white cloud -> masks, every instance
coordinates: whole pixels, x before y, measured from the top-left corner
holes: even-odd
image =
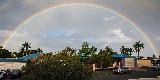
[[[122,32],[122,29],[113,29],[109,31],[108,31],[107,35],[106,33],[104,37],[100,37],[98,40],[98,41],[95,42],[99,43],[104,43],[115,44],[119,44],[124,43],[133,42],[134,40],[126,35]]]
[[[106,21],[110,21],[116,19],[116,16],[106,16],[108,17],[104,17],[103,20]]]
[[[155,39],[155,40],[159,41],[160,40],[160,36]]]
[[[122,29],[113,29],[111,32],[113,35],[114,36],[118,39],[117,40],[121,42],[121,41],[124,42],[132,42],[133,40],[133,39],[125,35],[122,31]]]

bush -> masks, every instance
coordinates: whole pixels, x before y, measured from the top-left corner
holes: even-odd
[[[89,80],[90,76],[91,78],[92,72],[92,71],[85,66],[80,60],[79,57],[75,56],[70,56],[66,54],[60,53],[56,55],[51,54],[47,54],[40,57],[33,61],[27,63],[26,66],[23,67],[22,70],[24,72],[22,78],[22,80]]]

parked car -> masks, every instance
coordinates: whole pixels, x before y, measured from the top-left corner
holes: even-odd
[[[7,73],[4,72],[0,72],[0,80],[3,80],[5,78],[5,74]]]
[[[8,77],[6,76],[8,75],[6,70],[1,70],[1,71],[3,74],[4,78]]]
[[[21,75],[22,74],[20,69],[14,69],[9,73],[11,79],[12,78],[19,78]]]
[[[150,70],[156,71],[160,70],[160,64],[153,64],[153,66],[148,69]]]
[[[115,67],[113,71],[115,73],[121,73],[119,74],[127,73],[131,73],[133,71],[126,67]]]

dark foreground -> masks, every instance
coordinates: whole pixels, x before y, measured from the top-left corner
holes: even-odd
[[[138,71],[127,74],[115,74],[110,71],[102,71],[104,72],[100,71],[96,71],[98,72],[95,72],[93,77],[92,80],[124,80],[133,79],[146,78],[157,78],[156,80],[159,80],[160,78],[158,78],[156,77],[159,76],[160,76],[160,71]],[[152,80],[152,79],[148,79],[151,80]],[[142,79],[144,80],[146,79]],[[153,79],[154,80],[156,79]]]

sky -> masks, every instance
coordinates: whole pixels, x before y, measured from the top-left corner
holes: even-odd
[[[106,9],[106,10],[94,7],[81,5],[75,5],[77,4],[71,6],[67,6],[50,10],[44,13],[39,15],[32,19],[16,32],[15,34],[7,44],[6,48],[12,51],[18,51],[20,48],[22,43],[26,41],[31,43],[33,49],[39,48],[39,47],[47,51],[55,51],[60,50],[68,46],[70,46],[77,49],[81,47],[81,44],[85,41],[89,42],[91,46],[92,45],[100,49],[108,45],[112,47],[115,51],[119,53],[119,48],[123,45],[127,47],[132,47],[133,43],[140,40],[145,44],[145,48],[141,52],[145,56],[149,56],[153,55],[153,51],[142,35],[130,24],[124,20],[118,15]],[[160,0],[73,0],[16,0],[0,0],[0,43],[3,44],[6,39],[12,34],[15,29],[29,17],[34,14],[43,10],[50,6],[55,6],[60,4],[79,3],[87,3],[105,7],[115,11],[125,16],[134,23],[149,36],[152,41],[155,45],[157,49],[160,49],[160,29],[159,25],[160,21]]]

